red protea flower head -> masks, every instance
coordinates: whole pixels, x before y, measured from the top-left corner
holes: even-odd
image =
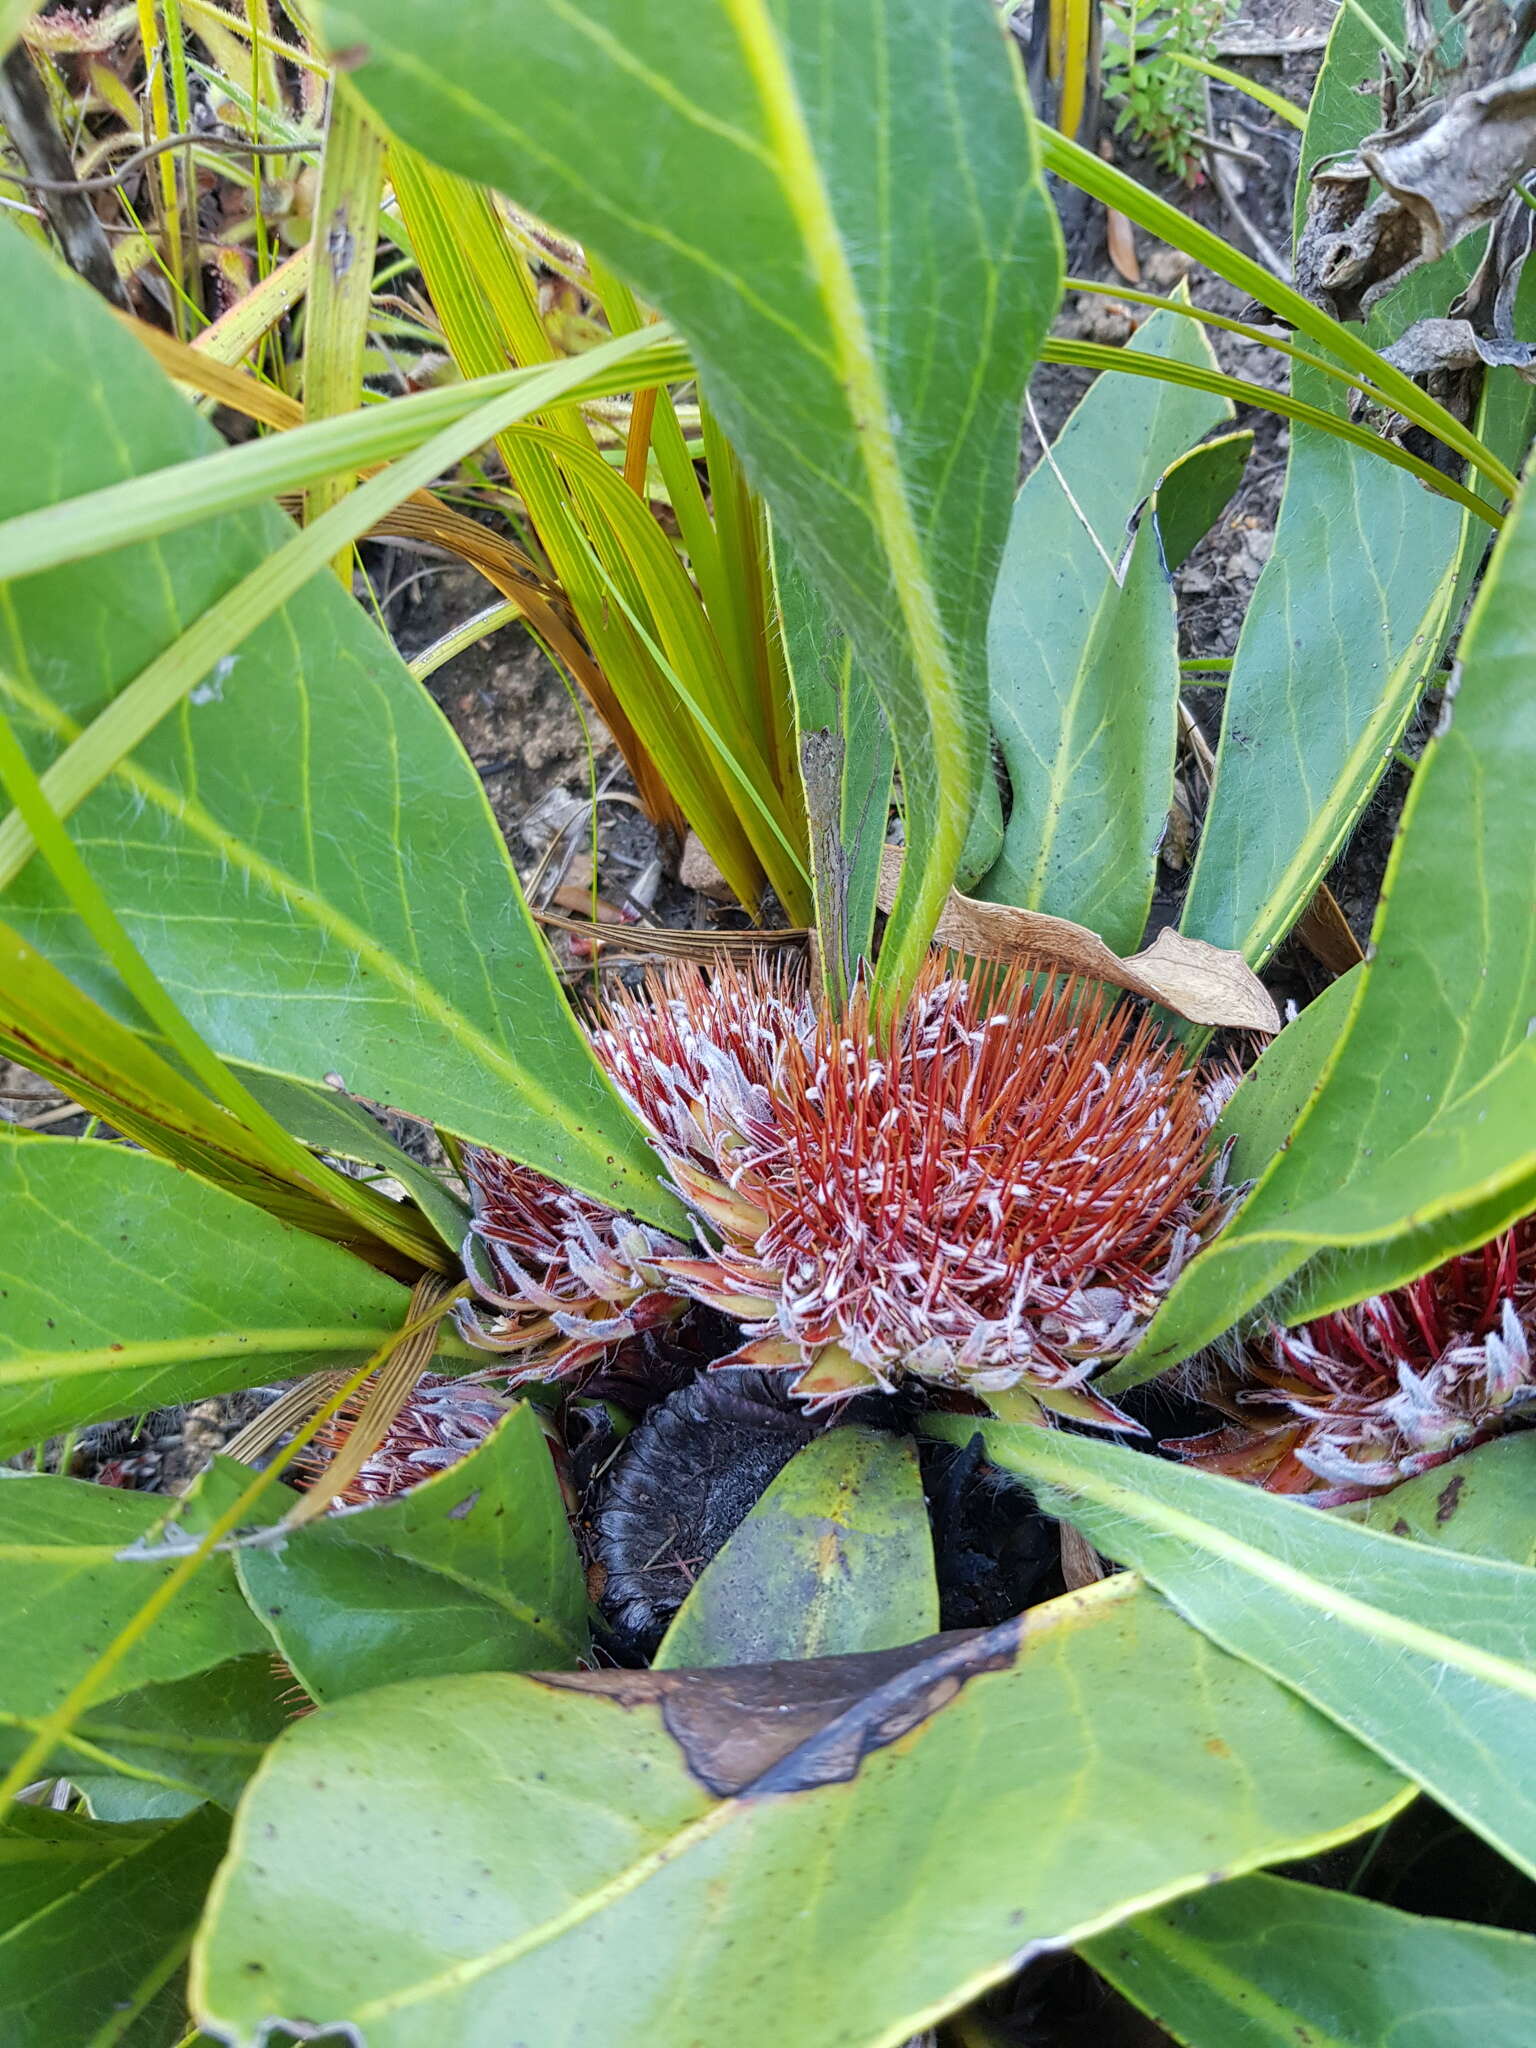
[[[1280,1491],[1319,1492],[1319,1505],[1362,1498],[1425,1471],[1516,1421],[1536,1403],[1536,1223],[1533,1216],[1477,1251],[1454,1258],[1405,1286],[1291,1330],[1274,1327],[1244,1351],[1238,1376],[1225,1375],[1210,1398],[1234,1419],[1234,1427],[1182,1444],[1185,1455]]]
[[[471,1146],[464,1161],[473,1201],[473,1220],[464,1247],[465,1268],[480,1300],[459,1302],[454,1315],[462,1335],[478,1348],[522,1356],[504,1375],[509,1382],[574,1374],[623,1340],[673,1317],[682,1306],[654,1263],[659,1254],[682,1254],[678,1241],[644,1228],[600,1203],[494,1153]]]
[[[1152,1027],[1069,982],[1046,992],[1023,970],[958,978],[936,955],[893,1028],[876,1030],[863,991],[841,1023],[821,1016],[797,982],[770,968],[668,969],[641,991],[611,998],[596,1048],[712,1240],[699,1259],[657,1254],[654,1268],[679,1288],[745,1324],[748,1342],[725,1362],[789,1368],[802,1398],[829,1399],[910,1376],[982,1391],[1024,1384],[1050,1405],[1090,1420],[1124,1422],[1085,1388],[1091,1373],[1132,1346],[1195,1245],[1223,1214],[1220,1192],[1203,1190],[1210,1122],[1199,1079]]]
[[[390,1425],[381,1443],[338,1497],[338,1505],[365,1505],[390,1500],[433,1473],[455,1464],[479,1446],[507,1412],[507,1404],[474,1382],[424,1374]],[[318,1476],[345,1445],[361,1405],[361,1394],[324,1424],[305,1453],[305,1469]]]

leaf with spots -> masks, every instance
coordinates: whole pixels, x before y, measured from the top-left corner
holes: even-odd
[[[318,1519],[292,1532],[277,1549],[251,1548],[240,1555],[237,1571],[248,1598],[311,1697],[323,1704],[374,1686],[416,1677],[573,1664],[587,1653],[586,1598],[580,1567],[549,1449],[533,1407],[522,1402],[470,1456],[439,1472],[429,1471],[396,1500]]]
[[[712,1671],[610,1672],[544,1678],[492,1673],[399,1685],[346,1700],[288,1731],[248,1790],[193,1960],[193,2011],[232,2048],[252,2048],[274,2014],[357,2028],[374,2048],[489,2048],[509,2038],[610,2043],[617,2013],[635,2042],[758,2040],[770,2010],[773,2038],[812,2048],[900,2043],[1036,1954],[1202,1885],[1355,1834],[1393,1810],[1405,1794],[1397,1776],[1274,1681],[1218,1651],[1132,1579],[1120,1577],[987,1631],[858,1656]]]
[[[934,1633],[940,1614],[927,1509],[914,1444],[873,1430],[847,1426],[829,1431],[806,1446],[778,1474],[690,1592],[654,1659],[656,1668],[738,1665],[894,1648]]]

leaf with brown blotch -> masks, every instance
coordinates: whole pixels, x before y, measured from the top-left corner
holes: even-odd
[[[1042,1954],[1193,1889],[1315,1850],[1379,1824],[1408,1794],[1400,1776],[1276,1681],[1217,1648],[1127,1573],[982,1632],[945,1635],[889,1651],[699,1670],[455,1674],[361,1690],[292,1725],[247,1791],[192,1965],[192,2005],[205,2029],[238,2048],[256,2048],[283,2014],[388,2048],[438,2041],[567,2038],[573,1983],[601,2038],[640,2042],[787,2040],[802,2048],[900,2042]],[[763,2027],[764,1985],[772,1986],[773,2026]]]
[[[977,900],[952,890],[935,932],[935,942],[975,956],[1007,962],[1025,962],[1103,982],[1158,1003],[1193,1023],[1276,1034],[1282,1022],[1272,998],[1241,955],[1165,928],[1144,951],[1122,959],[1091,929],[1060,917]],[[902,848],[886,847],[882,859],[878,898],[882,910],[893,900],[903,858]]]

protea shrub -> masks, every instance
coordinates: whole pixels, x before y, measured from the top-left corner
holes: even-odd
[[[1187,1457],[1278,1491],[1308,1493],[1324,1506],[1364,1498],[1424,1472],[1536,1411],[1536,1221],[1533,1216],[1476,1251],[1457,1256],[1403,1287],[1290,1330],[1274,1325],[1245,1345],[1235,1367],[1224,1367],[1205,1396],[1232,1418],[1229,1427],[1179,1445]]]

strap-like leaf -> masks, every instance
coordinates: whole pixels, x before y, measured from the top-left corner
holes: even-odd
[[[1536,1747],[1536,1572],[1511,1564],[1435,1550],[1338,1520],[1298,1501],[1113,1446],[1020,1425],[991,1424],[982,1433],[994,1461],[1026,1478],[1103,1553],[1139,1571],[1212,1640],[1272,1674],[1370,1744],[1528,1872],[1536,1872],[1536,1787],[1529,1764]],[[949,1419],[938,1432],[952,1438],[970,1425]]]
[[[696,0],[674,7],[477,0],[427,14],[411,0],[321,8],[330,43],[349,52],[349,77],[397,134],[581,237],[674,320],[693,346],[708,397],[809,571],[827,592],[881,693],[901,762],[913,863],[881,957],[892,987],[914,974],[959,859],[982,780],[986,740],[985,620],[1015,471],[1021,386],[1058,295],[1059,237],[1042,189],[1021,81],[984,0],[889,15],[856,0]]]

